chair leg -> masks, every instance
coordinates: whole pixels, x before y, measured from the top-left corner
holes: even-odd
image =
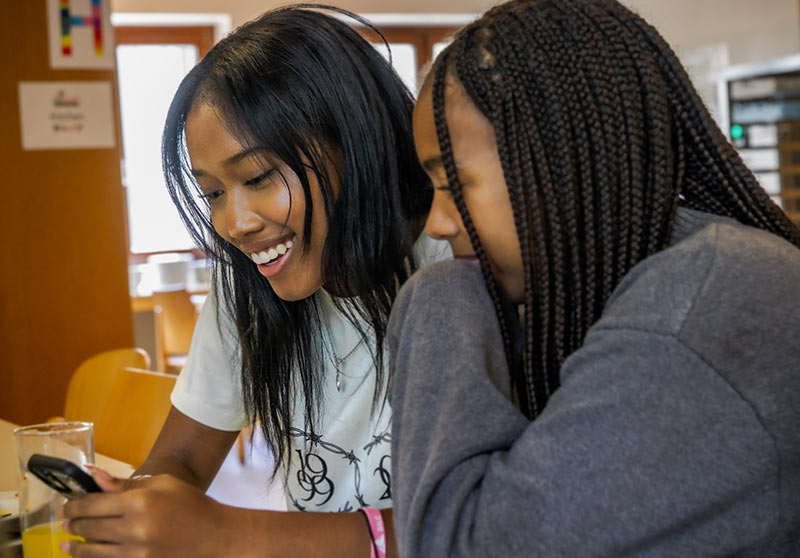
[[[244,464],[245,460],[244,444],[243,437],[243,432],[240,432],[237,438],[237,446],[238,456],[240,463]]]
[[[250,442],[252,438],[253,434],[253,426],[247,426],[241,430],[237,438],[237,448],[238,456],[240,463],[244,464],[246,459],[245,450],[245,444]]]

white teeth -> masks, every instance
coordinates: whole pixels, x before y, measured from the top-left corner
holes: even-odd
[[[270,263],[270,262],[275,260],[280,256],[284,255],[293,245],[294,238],[284,243],[279,244],[269,249],[270,250],[251,254],[252,261],[258,265]]]

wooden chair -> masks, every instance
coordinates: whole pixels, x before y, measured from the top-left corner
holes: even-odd
[[[97,452],[129,464],[136,468],[145,461],[164,423],[171,406],[170,395],[174,387],[176,379],[175,375],[127,367],[117,373],[106,395],[102,412],[94,427],[95,447]]]
[[[81,363],[72,375],[68,386],[63,417],[53,417],[48,421],[81,421],[96,422],[99,418],[105,404],[105,395],[109,390],[118,372],[126,367],[132,367],[146,369],[150,367],[150,359],[147,353],[139,348],[124,348],[106,351],[93,356]]]
[[[179,373],[185,363],[198,314],[187,290],[183,288],[176,290],[153,292],[157,351],[157,369],[169,373]]]

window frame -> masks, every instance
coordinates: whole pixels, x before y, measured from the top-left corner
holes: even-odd
[[[198,60],[202,59],[215,43],[215,29],[213,25],[118,25],[114,27],[115,39],[115,47],[121,45],[191,45],[196,47],[198,52]],[[205,258],[205,254],[198,248],[175,250],[165,250],[145,252],[133,252],[131,248],[129,224],[130,220],[126,193],[125,198],[126,238],[129,264],[146,263],[149,256],[167,253],[191,253],[197,259]]]
[[[375,25],[388,43],[408,43],[415,47],[417,58],[417,71],[418,85],[423,76],[423,72],[433,58],[433,47],[436,43],[444,41],[453,36],[461,27],[448,25],[436,26],[390,25]],[[381,44],[382,40],[369,28],[362,26],[358,26],[357,31],[368,41],[375,44]]]

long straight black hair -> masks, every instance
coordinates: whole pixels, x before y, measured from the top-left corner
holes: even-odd
[[[446,81],[452,78],[462,85],[473,104],[491,122],[512,205],[525,269],[525,325],[524,370],[511,372],[523,411],[535,419],[559,383],[559,371],[565,359],[582,345],[587,331],[598,319],[615,286],[639,262],[669,245],[678,205],[724,216],[769,231],[800,247],[800,232],[762,189],[709,115],[677,58],[653,27],[614,0],[513,0],[494,8],[461,32],[437,60],[433,70],[433,107],[442,157],[455,200],[478,257],[500,321],[508,355],[511,351],[497,286],[466,207],[456,173],[444,109]]]
[[[249,257],[224,240],[213,228],[207,203],[198,199],[199,187],[191,175],[185,139],[186,119],[193,107],[205,103],[217,110],[234,136],[246,147],[260,147],[287,164],[301,181],[306,201],[303,251],[309,248],[312,208],[309,173],[313,173],[320,185],[328,227],[323,252],[322,272],[326,289],[334,295],[334,303],[369,341],[376,371],[375,406],[384,387],[383,344],[390,308],[399,287],[416,268],[410,224],[423,220],[430,207],[432,190],[414,152],[411,125],[413,98],[384,57],[347,24],[318,10],[327,9],[369,25],[353,14],[323,5],[299,4],[270,11],[239,28],[216,45],[182,81],[169,110],[163,138],[162,157],[169,192],[195,242],[204,249],[214,264],[213,288],[220,302],[219,311],[231,314],[238,334],[243,401],[248,419],[259,422],[280,463],[291,443],[290,428],[294,401],[304,401],[305,427],[312,432],[321,403],[320,390],[324,368],[320,308],[316,296],[290,303],[279,298]],[[336,170],[339,189],[335,196],[328,170],[332,161],[342,161]]]

